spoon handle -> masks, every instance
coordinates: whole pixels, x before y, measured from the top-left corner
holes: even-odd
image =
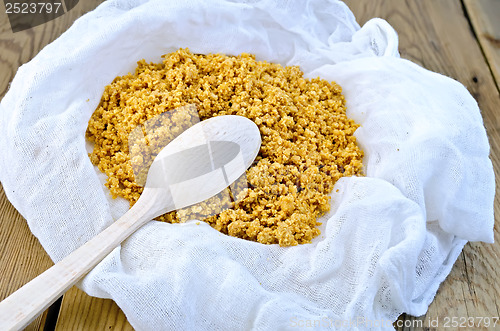
[[[120,218],[96,236],[67,256],[62,260],[23,286],[0,303],[0,330],[19,330],[25,327],[72,286],[82,278],[106,256],[124,240],[144,224],[157,215],[151,214],[151,208],[155,203],[154,191],[153,196],[141,197],[133,207]]]

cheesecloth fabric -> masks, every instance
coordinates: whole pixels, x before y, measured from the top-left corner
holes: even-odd
[[[373,19],[360,28],[350,10],[341,1],[205,1],[199,0],[141,1],[108,1],[76,21],[71,28],[20,68],[1,104],[0,113],[1,182],[10,201],[25,217],[31,229],[55,262],[59,260],[125,213],[129,202],[111,199],[101,177],[89,161],[84,134],[88,120],[98,104],[104,88],[117,76],[134,70],[138,59],[160,62],[160,55],[188,46],[193,53],[256,54],[257,59],[300,66],[307,76],[334,80],[342,86],[347,101],[348,115],[361,125],[355,134],[366,155],[364,160],[366,177],[342,178],[332,193],[332,211],[325,216],[321,235],[311,244],[286,248],[260,244],[225,236],[204,223],[169,224],[150,222],[113,251],[78,285],[90,295],[115,300],[136,330],[272,330],[309,328],[326,329],[392,329],[392,323],[402,311],[418,316],[425,313],[436,292],[467,241],[493,242],[494,175],[489,157],[489,146],[480,111],[474,99],[460,83],[399,58],[397,33],[382,19]]]

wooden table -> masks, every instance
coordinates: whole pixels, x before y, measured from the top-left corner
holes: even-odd
[[[401,56],[421,65],[426,68],[449,76],[463,83],[477,100],[481,109],[491,144],[491,156],[497,177],[497,194],[500,169],[500,34],[500,0],[347,0],[348,4],[361,25],[372,17],[380,17],[385,19],[399,32]],[[495,202],[495,244],[471,243],[467,244],[454,266],[449,276],[440,288],[426,315],[421,317],[402,315],[395,326],[399,330],[433,330],[428,321],[439,318],[441,327],[445,318],[460,317],[500,317],[500,252],[499,197],[498,193]],[[7,200],[0,186],[0,299],[4,298],[53,264],[37,240],[30,232],[25,221]],[[18,67],[32,58],[47,44],[55,39],[70,26],[75,19],[96,7],[102,0],[85,0],[59,18],[28,30],[12,33],[4,7],[0,5],[0,98],[4,95]],[[77,288],[72,288],[64,297],[30,325],[26,330],[132,330],[125,316],[113,301],[89,297]]]

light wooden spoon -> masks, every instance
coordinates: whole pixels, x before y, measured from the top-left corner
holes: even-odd
[[[189,206],[205,200],[220,192],[242,175],[251,164],[259,151],[261,142],[259,130],[253,122],[241,116],[226,115],[211,118],[192,126],[167,145],[158,155],[149,170],[145,187],[141,197],[129,211],[103,231],[49,269],[0,302],[0,330],[15,330],[22,329],[72,286],[82,278],[119,244],[151,219],[167,212]]]

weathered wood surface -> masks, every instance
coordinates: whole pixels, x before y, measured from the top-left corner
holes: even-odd
[[[16,290],[36,276],[50,267],[53,263],[43,249],[39,242],[31,233],[25,220],[7,200],[3,187],[0,186],[0,300],[2,300]],[[44,324],[46,317],[45,313],[31,323],[26,330],[39,330]]]
[[[124,314],[119,308],[114,301],[90,297],[86,293],[74,287],[65,294],[62,303],[59,317],[55,331],[79,330],[83,331],[92,330],[97,330],[129,331],[133,330],[132,326],[128,323]]]
[[[498,88],[500,89],[500,1],[496,0],[464,0],[466,11],[471,22],[476,36],[487,60]]]
[[[498,57],[495,41],[500,32],[496,10],[499,0],[359,0],[346,0],[361,25],[372,17],[384,17],[399,33],[401,56],[434,71],[447,75],[463,83],[477,100],[481,109],[491,144],[491,156],[497,176],[497,194],[500,168],[500,98],[498,90]],[[498,193],[495,202],[495,213],[497,220],[495,227],[496,244],[468,243],[449,276],[440,288],[426,315],[422,317],[401,316],[400,321],[413,326],[396,328],[400,330],[442,330],[445,317],[489,317],[500,316],[500,261],[499,225],[498,218],[500,206]],[[41,272],[48,268],[52,263],[34,236],[30,233],[25,221],[14,209],[7,200],[4,193],[0,190],[0,299],[4,297]],[[0,98],[4,95],[19,66],[28,61],[42,48],[56,38],[70,26],[75,19],[98,5],[102,0],[79,1],[77,6],[66,14],[43,25],[13,34],[2,6],[0,16]],[[64,296],[56,327],[57,330],[132,330],[131,326],[114,302],[90,297],[74,287]],[[46,318],[45,314],[27,328],[31,330],[43,330]],[[428,322],[439,318],[439,328],[429,327]]]

